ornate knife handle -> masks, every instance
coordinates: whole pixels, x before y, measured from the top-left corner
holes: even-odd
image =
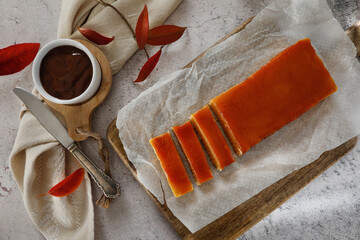
[[[75,143],[70,146],[69,146],[68,150],[70,151],[86,170],[101,189],[106,197],[111,198],[116,198],[120,193],[120,186],[106,174],[88,157],[87,157],[85,153],[81,151]]]

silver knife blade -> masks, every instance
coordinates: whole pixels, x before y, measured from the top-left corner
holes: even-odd
[[[30,111],[38,120],[48,131],[52,135],[66,148],[69,148],[75,141],[69,136],[67,131],[65,128],[55,115],[51,112],[49,108],[45,106],[42,102],[29,92],[22,88],[16,87],[13,91],[22,101]]]
[[[67,131],[65,128],[53,113],[39,100],[33,95],[29,92],[21,88],[16,87],[13,91],[23,102],[30,111],[48,131],[51,134],[67,149],[68,149],[87,171],[91,176],[104,193],[106,197],[113,198],[117,197],[120,193],[120,188],[119,184],[112,179],[105,173],[89,158],[86,155],[80,148],[78,148],[73,139],[69,136]]]

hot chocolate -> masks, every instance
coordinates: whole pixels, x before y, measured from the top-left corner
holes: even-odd
[[[85,52],[73,46],[60,46],[49,51],[42,60],[40,68],[40,78],[42,86],[47,93],[59,99],[72,99],[82,94],[88,87],[92,79],[93,71],[91,61]]]

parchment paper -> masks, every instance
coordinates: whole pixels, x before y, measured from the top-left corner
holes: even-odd
[[[164,188],[167,205],[178,219],[193,233],[293,171],[306,165],[318,158],[321,153],[337,146],[360,133],[360,78],[360,66],[355,57],[355,48],[333,16],[325,0],[276,0],[260,12],[245,29],[209,51],[189,69],[182,70],[160,79],[158,83],[145,91],[135,100],[119,111],[117,121],[120,136],[129,159],[136,167],[140,181],[163,203],[163,196],[160,184],[160,179]],[[305,37],[309,38],[338,86],[338,91],[303,115],[254,147],[241,157],[236,156],[236,162],[220,172],[211,167],[215,178],[200,186],[194,185],[194,191],[179,198],[173,196],[157,159],[149,143],[149,139],[170,130],[171,126],[183,124],[190,115],[206,104],[212,98],[245,79],[284,49]],[[187,164],[188,174],[192,177]]]

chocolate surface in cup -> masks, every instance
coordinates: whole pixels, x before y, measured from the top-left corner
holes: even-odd
[[[48,52],[43,59],[40,66],[40,81],[45,91],[49,94],[59,99],[72,99],[82,94],[88,87],[92,79],[93,71],[91,61],[85,52],[75,47],[65,45],[67,46],[60,46],[53,49]]]

